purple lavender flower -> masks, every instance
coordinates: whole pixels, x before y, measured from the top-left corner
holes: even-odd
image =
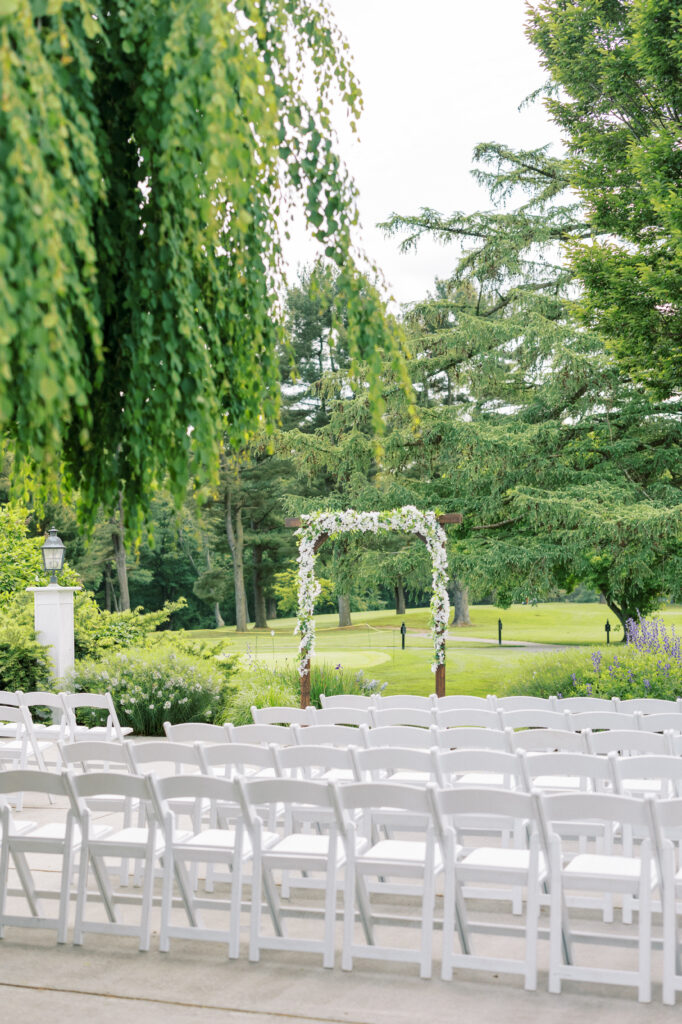
[[[599,675],[600,673],[600,667],[602,659],[602,653],[598,651],[594,651],[591,656],[592,663],[595,671]]]
[[[587,696],[592,696],[592,685],[589,681],[586,685]]]
[[[647,691],[649,691],[651,686],[651,684],[648,678],[644,678],[644,686]]]

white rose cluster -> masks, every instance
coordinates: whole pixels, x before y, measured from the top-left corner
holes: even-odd
[[[315,545],[323,535],[335,536],[341,533],[360,532],[398,531],[416,534],[424,540],[432,560],[432,577],[431,622],[434,644],[432,671],[436,671],[438,665],[444,663],[449,607],[446,536],[433,512],[423,512],[412,505],[385,512],[369,512],[350,510],[339,512],[320,512],[301,516],[302,525],[296,532],[299,539],[298,574],[299,582],[298,595],[299,611],[295,634],[299,635],[300,675],[308,670],[315,643],[314,605],[321,588],[315,576]]]

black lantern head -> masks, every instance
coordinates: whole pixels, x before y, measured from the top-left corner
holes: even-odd
[[[65,547],[62,541],[58,536],[55,528],[51,528],[48,532],[48,536],[44,544],[41,549],[45,571],[51,573],[50,584],[57,584],[57,574],[62,568],[64,563]]]

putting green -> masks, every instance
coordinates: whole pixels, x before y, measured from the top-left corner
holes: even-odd
[[[316,652],[313,658],[313,664],[325,664],[335,666],[339,664],[345,669],[365,669],[389,662],[391,658],[391,654],[374,651],[325,650]],[[282,664],[286,662],[294,662],[296,658],[295,652],[271,652],[263,651],[254,656],[254,660],[267,664]]]

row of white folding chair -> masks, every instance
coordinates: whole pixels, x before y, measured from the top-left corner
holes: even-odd
[[[652,812],[648,801],[585,793],[544,798],[541,830],[532,825],[536,817],[532,795],[487,789],[412,787],[380,782],[353,784],[337,789],[333,783],[262,779],[234,782],[181,775],[156,784],[153,777],[132,777],[109,772],[72,776],[27,772],[1,774],[0,792],[32,788],[72,797],[72,810],[80,826],[80,863],[74,941],[81,942],[85,930],[139,935],[141,948],[149,948],[153,866],[165,850],[162,948],[168,948],[173,875],[177,879],[190,926],[178,933],[192,937],[229,939],[231,956],[237,954],[234,913],[241,904],[238,882],[233,881],[231,929],[209,934],[198,922],[198,903],[180,866],[187,861],[231,854],[233,866],[253,854],[255,859],[250,956],[257,960],[262,948],[321,950],[327,967],[333,963],[336,873],[346,859],[343,967],[350,968],[354,955],[418,961],[423,975],[430,974],[434,876],[445,871],[444,978],[457,966],[521,972],[528,987],[534,987],[539,885],[548,871],[536,838],[544,830],[549,856],[551,907],[550,936],[550,988],[557,991],[562,977],[637,984],[641,999],[649,999],[650,895],[657,875],[650,870],[651,844],[647,836],[637,854],[617,864],[612,849],[598,855],[572,853],[567,865],[559,852],[563,828],[555,829],[554,823],[597,822],[600,836],[615,834],[602,826],[610,818],[646,834]],[[566,934],[562,889],[606,888],[638,896],[641,960],[637,973],[577,967],[562,964],[562,948],[570,951],[570,935]],[[527,950],[523,961],[510,962],[472,956],[462,902],[464,883],[491,882],[528,886],[526,921]],[[422,878],[421,941],[417,951],[387,949],[375,942],[367,887],[353,884],[359,876],[402,876]],[[325,938],[321,941],[286,938],[271,872],[278,868],[326,872]],[[253,850],[248,850],[237,828],[218,835],[177,833],[170,804],[173,799],[209,799],[230,805],[240,802]],[[120,923],[104,862],[105,857],[142,856],[146,862],[139,927]],[[491,847],[466,851],[457,844],[457,832],[467,832],[466,817],[477,819],[482,815],[526,822],[532,842],[527,852]],[[100,795],[117,795],[156,806],[145,830],[96,832],[86,801]],[[364,839],[356,849],[357,815],[348,812],[360,809],[379,820],[396,810],[424,820],[442,844],[376,839],[364,820]],[[265,832],[258,808],[287,801],[323,808],[326,832],[283,836]],[[64,857],[59,918],[50,921],[41,914],[31,880],[19,874],[32,910],[32,924],[57,927],[59,940],[64,942],[72,862],[79,841],[68,814],[62,844]],[[0,861],[0,893],[5,893],[9,858],[35,850],[58,852],[54,829],[51,838],[11,829],[7,804],[3,809],[3,846]],[[672,809],[659,802],[657,851],[665,851],[668,892],[678,887],[665,834],[677,835],[682,827],[682,801],[676,800]],[[91,866],[108,921],[86,920],[87,878]],[[275,939],[261,935],[260,877],[275,930]],[[355,944],[353,936],[356,892],[368,946]],[[677,926],[667,901],[666,969],[670,975],[670,936]],[[27,921],[4,915],[4,894],[0,906],[0,926]],[[451,951],[456,929],[463,951],[457,958]],[[342,841],[328,824],[335,809]],[[161,835],[155,819],[164,822]]]
[[[618,711],[628,713],[639,711],[644,714],[682,712],[682,697],[675,700],[666,700],[658,698],[631,698],[563,697],[556,695],[544,698],[527,695],[512,695],[501,698],[491,694],[484,697],[460,694],[448,695],[440,698],[433,694],[426,696],[413,695],[367,696],[342,694],[330,696],[322,694],[321,699],[322,708],[354,708],[359,710],[397,708],[429,709],[434,708],[441,711],[453,709],[510,710],[539,709],[576,711]]]
[[[255,724],[283,724],[309,727],[318,724],[342,724],[375,728],[396,725],[428,728],[432,725],[442,728],[477,727],[482,728],[541,728],[564,729],[578,732],[588,728],[595,730],[639,728],[650,731],[674,730],[682,735],[682,716],[676,711],[644,715],[641,711],[617,711],[609,704],[611,710],[561,710],[546,708],[529,708],[517,709],[482,707],[441,709],[432,707],[381,707],[362,710],[337,707],[324,709],[271,707],[262,709],[252,708]],[[594,698],[585,699],[597,703]]]
[[[121,727],[110,692],[101,694],[42,691],[0,691],[0,723],[7,707],[24,707],[28,711],[37,739],[55,742],[73,741],[85,737],[121,740],[133,730],[129,727]],[[86,727],[77,723],[77,714],[79,710],[103,711],[107,719],[103,726]],[[53,721],[46,723],[35,719],[35,711],[49,709]]]

